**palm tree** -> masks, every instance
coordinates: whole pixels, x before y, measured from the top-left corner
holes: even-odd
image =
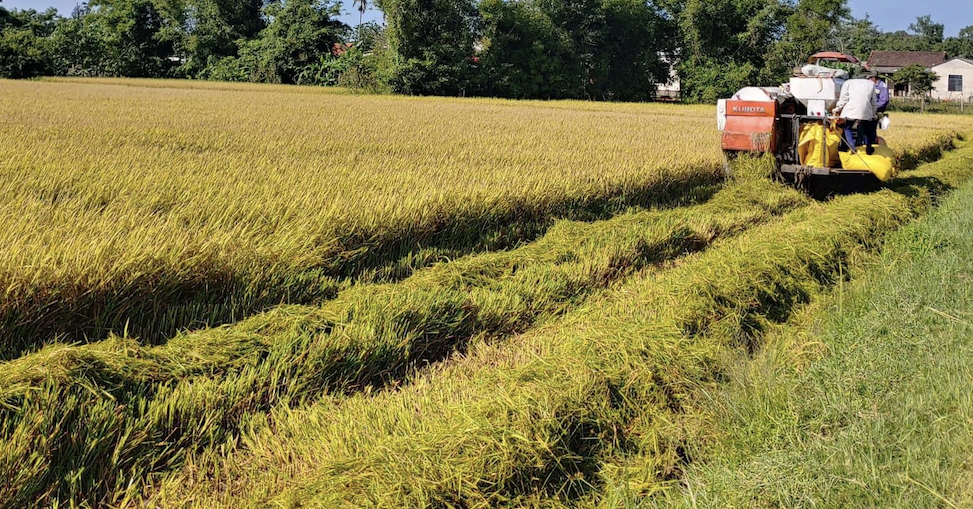
[[[368,9],[368,0],[354,0],[353,5],[358,5],[358,9],[360,14],[360,20],[358,28],[358,36],[357,45],[361,47],[362,41],[362,33],[363,17],[365,13]]]

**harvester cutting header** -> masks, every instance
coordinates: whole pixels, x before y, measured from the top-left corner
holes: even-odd
[[[887,129],[888,121],[882,112],[888,101],[888,94],[874,73],[863,73],[864,67],[857,58],[845,54],[825,52],[813,55],[805,66],[795,72],[789,82],[777,87],[745,87],[728,99],[720,100],[718,107],[718,124],[722,134],[722,147],[729,160],[740,153],[772,153],[775,157],[780,174],[786,180],[810,189],[823,190],[840,190],[873,186],[891,179],[896,173],[895,155],[877,135],[878,124]],[[852,79],[848,71],[834,67],[840,66],[852,67],[858,74]]]

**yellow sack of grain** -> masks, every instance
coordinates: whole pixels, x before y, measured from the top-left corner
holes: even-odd
[[[840,157],[843,168],[849,170],[860,170],[869,171],[875,175],[880,181],[885,182],[889,181],[897,173],[895,153],[885,145],[875,145],[873,155],[867,155],[865,147],[858,147],[855,154],[848,152],[841,152]]]
[[[813,123],[805,125],[801,132],[798,149],[801,165],[824,168],[836,166],[839,159],[838,151],[840,142],[840,133],[835,129],[827,129],[826,136],[824,126],[820,124]],[[826,147],[823,151],[822,145]]]

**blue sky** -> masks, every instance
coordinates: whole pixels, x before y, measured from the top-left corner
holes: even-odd
[[[854,16],[860,18],[868,14],[878,26],[887,31],[906,30],[916,17],[924,15],[931,15],[934,21],[945,25],[945,32],[947,36],[954,36],[958,34],[959,30],[967,26],[973,25],[973,3],[969,0],[878,0],[872,1],[850,0]]]
[[[49,7],[55,7],[63,15],[69,15],[74,7],[81,0],[2,0],[1,5],[10,8],[31,9],[43,10]],[[356,7],[353,7],[353,0],[342,0],[346,13],[341,19],[352,26],[357,25],[359,18],[359,14]],[[381,20],[382,16],[381,12],[377,10],[371,10],[366,15],[365,20]]]
[[[866,13],[870,15],[873,21],[885,30],[904,30],[918,16],[930,14],[936,22],[945,24],[947,37],[956,35],[960,29],[973,24],[973,0],[926,0],[922,1],[910,0],[849,0],[855,17],[863,17]],[[58,9],[64,14],[69,14],[77,0],[3,0],[2,4],[9,7],[42,9],[52,6]],[[358,13],[353,9],[351,0],[344,0],[345,10],[349,12],[343,17],[344,21],[352,25],[358,23]],[[377,11],[369,13],[368,18],[374,20],[381,19],[381,13]]]

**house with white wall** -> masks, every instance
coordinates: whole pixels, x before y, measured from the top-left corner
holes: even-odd
[[[663,101],[673,101],[681,99],[681,84],[679,76],[676,69],[676,59],[670,55],[663,53],[659,53],[660,61],[670,68],[669,79],[664,83],[657,83],[656,99]]]
[[[961,58],[955,58],[931,67],[932,71],[940,77],[933,85],[932,98],[943,100],[962,100],[969,101],[973,100],[973,60]]]
[[[903,68],[910,66],[917,65],[928,70],[947,61],[947,54],[943,52],[917,51],[873,51],[868,59],[867,68],[876,72],[883,76],[891,76]],[[911,89],[905,84],[900,84],[889,81],[890,90],[894,96],[911,96]]]

